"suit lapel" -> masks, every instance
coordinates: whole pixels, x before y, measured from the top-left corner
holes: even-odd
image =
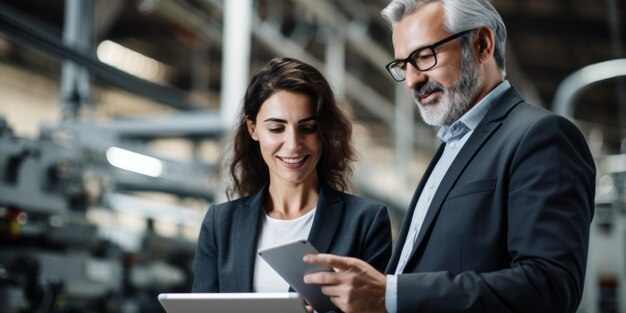
[[[398,234],[398,239],[391,258],[385,272],[388,273],[395,273],[396,268],[410,227],[416,204],[427,180],[443,152],[445,145],[441,144],[429,164],[418,185],[407,210],[406,216],[403,221],[402,225]]]
[[[328,253],[342,218],[344,209],[343,201],[337,191],[323,184],[321,184],[317,208],[312,227],[307,240],[321,253]]]
[[[236,214],[234,229],[236,229],[234,242],[235,246],[235,263],[239,273],[237,281],[238,289],[247,292],[252,292],[253,270],[255,262],[256,250],[258,236],[258,232],[261,222],[261,214],[263,211],[263,203],[267,189],[267,185],[263,188],[244,203],[244,207],[238,210]]]
[[[454,160],[444,176],[430,205],[410,256],[412,262],[416,250],[420,247],[426,235],[430,230],[450,190],[455,184],[465,168],[484,144],[499,127],[502,123],[501,121],[506,115],[510,111],[519,103],[523,101],[514,88],[509,88],[500,98],[495,100],[491,108],[483,119],[479,124]],[[423,183],[429,176],[425,176],[422,180]]]

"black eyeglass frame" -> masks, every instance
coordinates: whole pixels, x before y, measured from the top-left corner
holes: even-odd
[[[452,35],[447,37],[428,46],[418,48],[409,54],[408,58],[398,60],[394,60],[387,64],[385,68],[396,82],[400,82],[406,80],[406,70],[403,72],[405,73],[404,78],[398,80],[395,76],[392,71],[392,66],[393,66],[399,63],[411,64],[415,68],[420,71],[427,71],[431,69],[437,65],[437,54],[435,50],[438,47],[450,41],[460,37],[475,30],[476,29],[470,29]],[[427,49],[430,49],[434,58],[434,62],[432,66],[424,69],[419,68],[415,60],[414,56]]]

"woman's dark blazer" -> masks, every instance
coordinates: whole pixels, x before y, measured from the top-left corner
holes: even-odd
[[[267,186],[253,195],[210,207],[207,212],[201,227],[194,263],[194,279],[192,292],[253,292],[253,273],[258,237],[261,227],[264,198],[267,193]],[[386,206],[375,201],[337,191],[327,186],[321,185],[317,209],[308,239],[320,253],[330,253],[338,255],[355,257],[366,261],[382,272],[386,266],[392,250],[392,241],[389,217]]]

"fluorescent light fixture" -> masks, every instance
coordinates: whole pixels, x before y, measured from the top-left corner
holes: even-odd
[[[106,152],[106,157],[109,163],[114,166],[119,168],[152,177],[159,177],[163,172],[164,166],[163,162],[155,158],[127,150],[117,147],[110,147]]]
[[[165,82],[165,65],[159,61],[127,48],[119,44],[109,40],[105,40],[98,45],[97,50],[97,57],[102,62],[117,68],[128,73],[147,80],[161,83]]]

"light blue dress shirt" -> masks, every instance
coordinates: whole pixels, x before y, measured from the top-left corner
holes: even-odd
[[[385,304],[387,312],[392,313],[397,313],[397,275],[402,273],[410,257],[414,247],[413,246],[418,235],[431,202],[442,180],[448,169],[460,151],[475,129],[482,120],[496,99],[504,93],[510,87],[510,83],[506,80],[504,80],[472,108],[467,112],[458,120],[448,127],[442,127],[438,133],[438,137],[445,146],[442,155],[433,169],[418,199],[415,209],[413,213],[409,230],[396,269],[395,275],[387,275],[387,280],[385,300]]]

